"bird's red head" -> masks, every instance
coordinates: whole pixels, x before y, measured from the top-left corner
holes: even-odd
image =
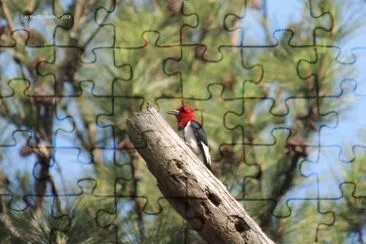
[[[193,109],[189,106],[187,105],[183,105],[181,106],[175,110],[169,112],[170,114],[174,114],[176,117],[178,121],[178,125],[179,129],[183,129],[189,121],[194,120],[195,120],[195,115]]]

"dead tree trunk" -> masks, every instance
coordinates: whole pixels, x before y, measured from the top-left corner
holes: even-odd
[[[261,230],[259,226],[252,220],[241,205],[230,194],[222,183],[213,175],[159,114],[156,109],[150,107],[146,111],[135,114],[128,122],[128,134],[135,147],[146,162],[149,169],[156,178],[158,186],[165,197],[182,217],[206,240],[210,243],[273,243]]]

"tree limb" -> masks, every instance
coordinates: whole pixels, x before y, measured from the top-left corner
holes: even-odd
[[[159,187],[164,196],[184,219],[204,238],[210,243],[273,243],[262,231],[258,225],[251,219],[240,203],[233,198],[222,183],[210,172],[198,158],[179,137],[168,124],[159,114],[155,108],[149,107],[146,111],[135,114],[128,122],[128,133],[131,140],[140,154],[145,160],[150,171],[156,178]]]

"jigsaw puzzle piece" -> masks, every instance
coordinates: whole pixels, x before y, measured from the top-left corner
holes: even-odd
[[[39,97],[46,96],[50,96],[54,95],[54,87],[55,85],[52,79],[48,76],[43,76],[39,73],[38,69],[42,62],[51,62],[55,59],[55,54],[52,45],[45,44],[38,46],[34,46],[24,45],[24,43],[27,43],[30,38],[32,31],[25,29],[18,29],[14,31],[13,30],[13,34],[18,36],[17,37],[18,42],[23,43],[11,48],[4,48],[5,51],[7,51],[8,59],[14,60],[14,62],[10,62],[9,66],[5,73],[9,80],[16,79],[22,79],[29,80],[30,87],[27,93],[30,96]],[[5,61],[9,63],[9,60]]]
[[[112,212],[101,210],[98,214],[96,221],[101,228],[109,229],[112,236],[116,236],[117,243],[132,241],[127,238],[127,232],[132,231],[135,233],[133,239],[138,242],[142,240],[151,243],[155,243],[165,241],[175,243],[191,243],[187,240],[202,240],[194,230],[188,227],[183,218],[178,215],[165,198],[160,198],[158,201],[161,211],[157,214],[148,213],[144,212],[139,214],[135,211],[136,207],[140,208],[144,208],[143,204],[148,204],[144,199],[137,198],[142,206],[136,206],[136,198],[131,197],[127,198],[118,198],[119,202]]]
[[[28,72],[30,72],[35,76],[35,65],[38,60],[43,59],[52,60],[53,58],[52,46],[49,41],[45,40],[44,34],[39,32],[32,28],[18,29],[11,31],[7,25],[0,27],[0,50],[7,51],[12,54],[13,58],[17,65],[22,64],[28,68]],[[11,45],[9,39],[14,41],[16,45]]]
[[[240,48],[235,47],[231,48],[227,47],[223,47],[219,49],[221,56],[217,59],[210,60],[206,58],[204,52],[197,53],[197,48],[200,46],[182,46],[181,56],[178,58],[169,58],[165,63],[165,68],[170,75],[176,75],[179,80],[179,85],[176,90],[182,95],[180,97],[202,99],[210,95],[208,88],[209,87],[214,84],[223,86],[222,96],[225,98],[238,98],[243,97],[244,91],[243,87],[246,81],[253,79],[253,75],[259,75],[262,71],[259,65],[250,66],[250,65],[245,66],[241,61],[240,53]],[[177,93],[163,91],[164,96],[172,96]],[[200,75],[203,73],[207,74],[204,81]]]
[[[108,192],[115,198],[115,204],[113,209],[102,209],[97,212],[96,223],[100,227],[110,231],[111,235],[116,236],[116,241],[121,242],[126,241],[126,231],[132,231],[135,233],[134,237],[136,241],[143,240],[156,240],[156,234],[160,235],[169,230],[177,231],[178,227],[183,225],[183,220],[174,211],[166,200],[161,194],[156,185],[151,183],[156,181],[146,167],[142,167],[142,160],[135,158],[132,163],[132,167],[133,177],[129,179],[120,180],[114,184],[114,192],[109,192],[109,190],[102,186],[98,186],[93,192],[99,196],[107,196]],[[174,225],[168,226],[163,225],[169,219],[175,219]],[[116,173],[117,176],[122,174]],[[152,223],[150,220],[154,220]]]
[[[0,25],[0,51],[2,52],[11,48],[13,48],[16,46],[17,42],[15,39],[14,35],[14,31],[10,29],[10,26],[5,24],[1,24],[3,25]]]
[[[62,97],[65,89],[60,89],[60,85],[62,84],[72,83],[74,79],[75,71],[80,64],[80,56],[82,52],[82,48],[65,46],[63,47],[57,47],[53,48],[53,60],[39,60],[36,64],[37,75],[38,74],[43,77],[47,77],[48,79],[52,79],[52,84],[55,84],[53,87],[55,96]],[[59,85],[56,87],[56,82]],[[62,72],[59,71],[62,70]]]
[[[241,113],[237,114],[229,111],[224,118],[226,127],[235,130],[242,130],[244,139],[243,143],[250,146],[271,146],[276,144],[276,135],[281,131],[285,133],[286,143],[284,150],[285,154],[300,153],[304,156],[307,154],[306,152],[309,147],[319,146],[320,142],[320,129],[326,126],[331,127],[336,127],[332,122],[337,120],[337,113],[320,114],[316,106],[317,99],[311,98],[302,98],[289,98],[285,103],[285,108],[281,111],[287,111],[283,114],[276,114],[271,112],[275,102],[271,99],[262,99],[258,98],[254,99],[243,99],[243,109]],[[303,130],[315,132],[309,139],[306,134],[302,134]],[[320,116],[324,122],[318,124],[317,122]],[[310,123],[303,123],[303,121],[308,121],[311,119]],[[254,128],[258,128],[258,131],[254,131]],[[253,135],[258,135],[255,139]],[[269,120],[273,123],[268,124]]]
[[[308,91],[309,96],[316,96],[315,91],[316,87],[315,80],[310,76],[312,72],[310,69],[305,70],[311,73],[304,77],[300,76],[299,65],[302,64],[302,60],[314,60],[316,57],[316,50],[313,46],[309,46],[300,48],[289,45],[289,40],[291,40],[292,33],[287,30],[279,30],[274,33],[277,43],[276,45],[268,47],[261,47],[262,53],[256,61],[252,57],[254,52],[252,48],[246,48],[242,49],[242,62],[244,67],[251,67],[254,63],[257,67],[252,74],[251,79],[245,80],[244,87],[244,98],[269,98],[275,101],[272,111],[275,113],[276,107],[282,104],[290,97],[304,97],[304,91]],[[288,77],[299,77],[295,80],[288,80]],[[280,66],[275,65],[277,62]]]
[[[114,26],[104,24],[105,21],[113,11],[115,2],[111,1],[89,1],[85,2],[79,2],[66,7],[55,3],[53,6],[54,13],[58,13],[56,21],[53,21],[54,27],[46,29],[52,31],[51,35],[52,39],[49,46],[54,48],[54,58],[51,60],[40,60],[37,65],[38,72],[44,76],[52,76],[54,80],[61,80],[66,82],[70,82],[74,80],[75,71],[79,68],[80,64],[92,64],[97,62],[97,56],[96,51],[105,48],[109,49],[113,47],[114,43]],[[74,20],[72,15],[64,11],[63,8],[75,8],[76,14]],[[66,22],[73,23],[73,26],[62,25],[61,22]],[[82,26],[87,30],[80,33],[78,31]],[[60,77],[56,77],[56,73],[59,73]],[[83,11],[86,7],[89,11]],[[58,95],[63,93],[59,90]],[[79,28],[74,28],[76,26]]]
[[[57,121],[56,125],[63,124],[62,128],[71,128],[71,130],[62,129],[56,126],[54,129],[55,133],[54,143],[57,150],[64,151],[61,153],[66,153],[67,150],[78,151],[78,154],[83,153],[84,163],[101,162],[103,155],[103,150],[108,150],[110,142],[102,139],[112,135],[111,131],[108,135],[104,134],[106,131],[99,126],[97,119],[99,114],[103,113],[103,111],[108,111],[112,108],[113,100],[112,95],[99,95],[94,93],[95,84],[90,81],[85,81],[80,83],[80,86],[70,95],[64,96],[57,105]],[[77,119],[80,114],[84,120]],[[83,133],[83,130],[88,130],[88,134]],[[96,109],[90,110],[89,108],[93,107]]]
[[[216,176],[220,178],[225,184],[228,190],[231,194],[237,198],[242,197],[243,193],[243,183],[249,178],[257,178],[261,176],[262,171],[260,163],[250,159],[250,148],[245,145],[241,144],[220,144],[219,150],[220,156],[215,159],[215,164],[213,169]]]
[[[74,49],[79,51],[79,58],[82,63],[87,64],[95,63],[98,58],[97,53],[101,50],[108,50],[114,48],[115,32],[114,26],[108,25],[96,25],[89,24],[84,27],[90,31],[82,32],[83,33],[89,33],[80,36],[76,39],[72,39],[71,34],[69,29],[57,28],[55,29],[53,46],[57,49],[58,48],[63,48],[66,52],[67,48]]]
[[[359,63],[362,63],[361,58],[363,58],[364,57],[366,52],[366,48],[363,44],[359,44],[359,46],[355,46],[358,44],[353,44],[356,45],[352,47],[350,43],[347,47],[342,47],[342,45],[338,46],[338,52],[335,58],[336,61],[342,64],[351,66],[355,64],[356,65],[363,65]],[[349,51],[347,50],[350,49]]]
[[[60,223],[51,229],[52,236],[53,238],[63,234],[68,237],[68,241],[75,242],[79,242],[87,240],[90,236],[90,229],[94,230],[96,234],[96,241],[101,242],[106,242],[117,243],[116,237],[110,235],[110,231],[99,226],[96,220],[100,211],[112,211],[115,204],[115,196],[100,196],[95,194],[95,190],[98,182],[93,179],[80,179],[78,183],[79,190],[77,194],[71,194],[62,199],[64,202],[62,207],[60,208],[53,206],[52,216],[54,221]],[[103,209],[99,208],[103,205]]]
[[[355,82],[360,83],[366,78],[362,70],[362,64],[364,61],[364,56],[357,57],[357,59],[349,61],[345,60],[340,56],[342,49],[339,47],[335,46],[317,45],[314,50],[316,55],[313,55],[312,58],[306,57],[300,60],[297,67],[299,77],[307,81],[311,78],[313,79],[313,83],[319,91],[318,92],[317,97],[323,98],[340,96],[343,91],[342,85]],[[359,94],[363,94],[363,92],[359,92]]]
[[[241,42],[244,35],[243,33],[242,24],[245,21],[248,9],[256,9],[255,11],[261,8],[259,1],[237,1],[233,4],[200,1],[190,2],[186,1],[185,5],[187,8],[188,15],[195,15],[197,18],[197,23],[194,25],[184,25],[182,28],[182,46],[190,47],[194,47],[195,56],[205,60],[222,60],[222,46],[229,49],[232,48],[232,53],[238,53],[237,47],[241,46]],[[215,34],[215,38],[206,38],[207,36],[211,36]]]
[[[107,96],[112,96],[114,83],[130,81],[134,71],[131,66],[127,61],[125,63],[121,64],[117,61],[119,54],[116,49],[108,48],[102,48],[98,49],[94,49],[93,52],[96,57],[92,62],[87,62],[81,61],[79,64],[79,71],[75,74],[73,82],[75,84],[80,84],[81,82],[88,81],[93,83],[93,90],[96,95]],[[99,68],[105,69],[105,72],[99,72]],[[128,84],[133,84],[132,81]]]
[[[93,49],[93,56],[90,60],[84,57],[88,55],[81,47],[72,47],[64,45],[66,46],[58,46],[53,48],[55,58],[51,60],[38,60],[36,67],[41,80],[42,79],[52,80],[48,83],[53,84],[62,82],[69,88],[58,89],[57,97],[69,96],[78,94],[79,90],[78,87],[82,81],[89,81],[94,83],[94,92],[99,95],[107,95],[112,96],[113,91],[112,90],[113,83],[120,80],[125,81],[131,79],[132,73],[131,65],[127,61],[122,64],[118,64],[117,57],[118,53],[116,49],[103,47]],[[101,67],[105,69],[106,73],[96,72],[96,67]],[[64,55],[68,55],[70,56],[67,60]],[[56,84],[51,87],[56,90]],[[59,72],[61,68],[64,72]],[[75,73],[76,69],[79,71]],[[57,93],[53,91],[55,95]]]
[[[365,147],[357,147],[347,153],[357,153],[357,157],[352,162],[341,160],[340,156],[343,150],[339,147],[329,147],[323,146],[319,149],[319,153],[317,157],[312,157],[302,162],[300,168],[303,175],[307,177],[311,176],[317,181],[318,193],[320,199],[331,199],[339,196],[340,192],[336,191],[331,191],[328,189],[332,189],[336,186],[340,186],[347,182],[351,182],[357,186],[354,192],[358,196],[366,196],[366,190],[362,183],[362,172],[363,167],[362,162],[365,156]]]
[[[321,146],[321,131],[325,128],[333,129],[337,127],[338,123],[338,112],[332,111],[325,113],[319,110],[319,98],[288,98],[285,103],[285,108],[281,111],[286,111],[288,114],[285,119],[285,124],[291,128],[291,132],[288,141],[287,152],[293,151],[293,152],[301,150],[307,155],[306,151],[310,151],[317,147]],[[309,131],[310,135],[306,136]]]
[[[6,129],[2,131],[2,135],[5,140],[0,143],[0,152],[1,156],[0,163],[0,198],[2,202],[0,206],[0,213],[7,210],[20,212],[28,207],[30,205],[23,196],[28,193],[23,186],[24,180],[21,176],[22,173],[32,174],[32,165],[28,162],[24,161],[24,147],[32,138],[33,134],[31,130],[20,129],[14,126],[7,125]],[[15,179],[19,180],[21,184],[14,184]],[[33,157],[30,161],[31,162],[35,161]],[[13,160],[11,161],[5,159],[10,158]],[[17,164],[13,162],[22,162]]]
[[[55,1],[52,5],[52,13],[47,12],[42,15],[53,15],[54,22],[50,26],[49,30],[56,32],[58,28],[60,30],[69,31],[68,37],[75,38],[80,35],[79,39],[86,43],[92,42],[94,37],[99,34],[98,32],[104,27],[108,26],[105,22],[115,9],[116,2],[112,0],[104,0],[102,1],[94,1],[76,2],[68,3],[60,1]],[[80,27],[86,28],[86,32],[80,34],[75,28],[75,26]],[[65,40],[65,38],[54,40],[59,41]],[[109,26],[110,30],[115,29],[111,26]],[[115,38],[105,40],[107,41],[111,41]],[[110,31],[109,34],[114,33],[113,31]],[[104,32],[104,34],[108,34],[108,32]]]
[[[101,134],[108,135],[113,139],[103,142],[101,149],[108,153],[110,158],[112,156],[113,160],[112,160],[115,165],[119,165],[124,164],[122,159],[122,162],[118,162],[123,156],[121,151],[125,150],[124,146],[122,145],[127,136],[126,132],[128,115],[140,110],[144,103],[144,97],[124,96],[113,95],[112,103],[111,103],[110,107],[105,109],[102,113],[98,114],[95,120],[97,124],[98,128],[101,132]],[[131,148],[126,149],[133,149],[133,147],[129,147]]]
[[[295,240],[301,240],[307,243],[311,243],[319,241],[322,234],[320,230],[326,226],[333,226],[335,219],[334,212],[324,211],[320,204],[319,200],[297,199],[289,199],[286,204],[287,208],[277,212],[277,211],[274,212],[275,220],[273,221],[276,228],[280,228],[282,233],[278,238],[277,242],[285,242],[283,243],[291,242]],[[299,222],[299,218],[300,219],[304,220]]]
[[[273,34],[274,33],[279,30],[286,30],[292,33],[292,36],[288,43],[294,47],[303,47],[316,45],[316,38],[319,37],[331,36],[332,31],[334,31],[334,15],[336,14],[338,5],[331,5],[323,1],[311,0],[306,0],[304,1],[290,1],[286,3],[286,7],[279,5],[274,1],[261,1],[262,5],[261,10],[264,12],[260,15],[255,11],[248,11],[247,9],[243,19],[242,28],[244,33],[242,37],[242,42],[244,46],[253,47],[266,47],[276,45],[277,41]]]
[[[34,100],[32,100],[30,96],[27,95],[27,92],[30,88],[30,81],[20,78],[18,79],[13,79],[8,81],[8,85],[4,87],[1,84],[0,111],[5,120],[7,118],[12,121],[25,121],[24,128],[33,129],[38,122],[34,112]],[[21,106],[24,102],[27,106]]]
[[[59,186],[58,193],[63,196],[78,194],[79,190],[77,183],[82,179],[90,179],[96,181],[98,184],[94,192],[96,195],[105,196],[105,195],[110,196],[116,194],[122,195],[128,186],[132,184],[126,184],[131,180],[133,176],[130,162],[123,156],[123,161],[121,160],[116,163],[110,154],[110,150],[104,150],[102,149],[98,152],[104,161],[96,161],[96,157],[92,158],[87,157],[89,152],[82,152],[86,149],[79,149],[74,145],[66,146],[69,141],[65,142],[55,149],[54,163],[50,169],[50,173]],[[63,162],[68,161],[67,169],[63,163]],[[65,181],[67,185],[60,184]]]
[[[51,88],[54,96],[58,90],[58,95],[62,94],[62,89],[56,86],[56,80],[68,81],[73,80],[74,71],[82,60],[85,63],[91,63],[96,62],[96,58],[95,49],[99,49],[104,47],[111,48],[114,44],[113,26],[109,25],[103,25],[103,23],[114,7],[113,1],[107,1],[99,2],[92,1],[82,2],[75,4],[61,4],[57,1],[52,5],[54,13],[41,12],[44,10],[34,9],[35,12],[22,15],[25,20],[23,26],[31,26],[28,28],[20,29],[14,32],[18,37],[17,39],[24,39],[25,47],[18,51],[16,57],[28,68],[28,72],[33,76],[32,82],[37,83],[37,91],[36,96],[42,96]],[[86,26],[87,34],[76,37],[78,35],[70,24],[83,25],[88,20],[90,20]],[[76,12],[80,11],[83,13],[76,13],[75,18],[69,13],[63,9],[68,9],[72,10],[74,7]],[[40,83],[47,79],[52,79],[46,90]],[[63,75],[62,77],[56,77],[57,72]],[[45,25],[49,28],[38,30]],[[83,8],[88,8],[87,12],[83,11]],[[58,72],[60,69],[65,71]],[[90,13],[83,16],[84,13]],[[27,60],[23,60],[26,56]],[[29,60],[29,57],[33,58]]]
[[[312,4],[314,15],[318,15],[321,13],[328,13],[330,12],[333,17],[333,26],[331,31],[327,33],[323,31],[316,36],[321,37],[321,42],[317,41],[317,45],[330,47],[338,49],[335,56],[337,61],[344,64],[348,64],[355,63],[358,58],[365,55],[361,55],[365,52],[364,38],[361,31],[364,26],[363,21],[363,17],[366,9],[364,3],[356,1],[346,2],[348,3],[339,2],[339,4],[334,4],[329,1],[313,1]],[[357,35],[353,35],[348,32],[344,32],[345,29],[351,29],[354,31],[360,33]]]
[[[360,127],[355,125],[355,121],[364,121],[361,119],[364,114],[355,112],[354,110],[362,110],[362,108],[358,106],[351,110],[349,109],[353,105],[364,104],[366,101],[366,96],[357,93],[357,83],[354,81],[345,81],[341,83],[341,92],[335,96],[325,96],[319,99],[321,100],[320,113],[325,113],[329,111],[339,111],[337,123],[335,127],[322,127],[320,131],[320,140],[322,146],[338,147],[341,151],[340,158],[341,161],[352,161],[355,156],[351,154],[354,146],[365,146],[366,142],[361,137],[349,138],[350,133],[357,135],[359,134]]]
[[[110,162],[111,164],[100,166],[107,168],[111,171],[121,173],[115,178],[110,178],[112,181],[120,177],[131,178],[128,172],[129,164],[122,152],[117,151],[116,147],[110,146],[112,143],[108,140],[103,140],[103,138],[108,138],[109,135],[104,135],[105,130],[99,127],[97,120],[98,115],[103,111],[111,109],[112,103],[112,97],[94,94],[94,83],[90,82],[81,82],[79,88],[74,90],[78,93],[63,96],[56,105],[56,110],[53,131],[53,140],[50,145],[36,145],[30,141],[24,148],[32,150],[24,156],[30,155],[34,152],[43,152],[45,148],[47,153],[49,153],[50,161],[49,169],[56,182],[64,182],[65,172],[68,176],[69,188],[61,187],[57,190],[60,195],[75,194],[77,180],[83,177],[97,178],[101,175],[95,175],[95,164],[102,162]],[[43,181],[37,176],[42,168],[40,164],[36,162],[33,167],[33,176],[35,180]],[[89,110],[90,107],[100,107],[98,109]],[[62,162],[68,161],[67,167]],[[77,119],[82,115],[83,120]],[[88,130],[89,134],[85,134],[85,130]],[[114,167],[114,171],[110,169]]]
[[[123,48],[129,47],[142,48],[146,45],[146,40],[143,35],[147,32],[155,33],[159,36],[155,45],[163,47],[179,46],[181,42],[181,37],[184,33],[182,26],[186,25],[191,26],[195,26],[198,20],[196,14],[186,14],[191,3],[187,1],[178,1],[175,3],[170,3],[166,1],[154,1],[150,6],[147,4],[140,4],[136,2],[121,2],[117,4],[113,13],[115,17],[113,20],[106,22],[106,24],[116,25],[120,27],[115,33],[115,46]],[[150,11],[152,7],[155,11]],[[131,24],[135,27],[131,29]],[[127,32],[123,30],[130,30]]]
[[[320,207],[322,211],[326,211],[332,213],[334,216],[334,223],[328,226],[326,225],[319,228],[318,241],[323,242],[327,242],[333,240],[334,237],[337,237],[337,240],[341,241],[343,240],[357,243],[358,242],[362,243],[362,225],[357,221],[360,221],[359,216],[361,214],[365,211],[366,205],[366,195],[361,196],[356,193],[360,184],[353,182],[345,182],[338,185],[340,194],[339,196],[327,199],[320,199]],[[338,231],[345,228],[349,228],[353,230],[354,234],[351,236],[346,233],[348,232]]]
[[[363,146],[353,147],[353,152],[355,156],[355,160],[352,163],[352,170],[348,173],[347,177],[349,181],[355,183],[356,185],[355,193],[357,196],[364,197],[366,196],[366,186],[363,182],[363,178],[365,175],[366,169],[365,171],[365,166],[364,161],[366,157],[366,147]]]
[[[25,28],[11,29],[14,25],[10,27],[9,23],[0,26],[0,51],[9,51],[15,54],[15,60],[19,62],[19,59],[28,57],[24,55],[23,56],[22,51],[24,51],[25,47],[42,47],[47,44],[45,44],[45,40],[41,33],[36,30],[37,29],[31,28]]]
[[[55,145],[47,148],[54,154],[46,168],[48,172],[47,175],[44,175],[44,165],[33,156],[29,157],[32,153],[45,150],[38,145],[31,145],[32,134],[29,130],[27,134],[28,138],[26,142],[6,145],[1,145],[0,148],[12,146],[14,148],[19,147],[18,151],[20,155],[7,155],[15,158],[20,157],[24,157],[18,162],[24,162],[31,161],[33,164],[26,164],[12,165],[11,170],[6,170],[6,172],[11,179],[17,179],[25,185],[19,185],[21,192],[18,191],[9,204],[9,209],[16,211],[22,211],[30,206],[34,207],[37,201],[41,198],[49,198],[55,195],[62,198],[79,194],[80,190],[76,187],[81,178],[92,179],[101,177],[101,172],[104,172],[104,178],[107,171],[105,166],[104,170],[96,170],[95,165],[90,163],[80,164],[81,158],[81,150],[77,148],[58,147]],[[112,165],[109,169],[109,173],[113,172],[117,175],[113,179],[122,179],[131,178],[126,168],[128,165],[114,168]],[[31,184],[40,185],[44,185],[46,189],[41,196],[31,188]],[[13,138],[20,142],[17,135],[22,131],[15,131]],[[22,177],[21,173],[28,175],[33,175],[34,178]],[[66,161],[70,162],[66,165],[61,163]],[[108,179],[112,180],[112,173]],[[21,139],[25,139],[23,134]],[[113,191],[108,192],[113,195]],[[67,186],[63,183],[67,182]],[[26,157],[27,161],[23,158]],[[72,163],[77,162],[77,164]],[[103,189],[107,192],[105,188]]]
[[[328,1],[307,0],[305,1],[292,1],[293,6],[285,9],[281,11],[281,6],[275,4],[271,2],[267,5],[268,9],[276,9],[280,8],[278,11],[272,11],[278,15],[278,21],[274,20],[270,23],[279,23],[272,26],[272,32],[282,29],[288,30],[293,33],[288,45],[301,48],[303,47],[316,45],[317,37],[321,37],[330,36],[334,28],[334,15],[336,11]],[[288,22],[284,16],[283,12],[287,9],[290,19],[292,16],[293,21]],[[294,18],[294,12],[297,16],[301,16],[301,18]]]
[[[234,131],[232,132],[238,134],[242,133],[243,137],[241,142],[248,145],[256,145],[261,144],[272,145],[276,144],[275,139],[271,138],[273,129],[277,127],[282,127],[285,121],[285,117],[272,115],[269,111],[272,106],[271,104],[271,100],[267,99],[267,101],[260,99],[241,99],[241,104],[240,109],[242,110],[238,113],[231,111],[229,111],[225,114],[224,121],[225,128]],[[267,121],[271,121],[274,123],[272,125],[268,125]],[[254,137],[257,133],[261,136],[255,138]],[[254,131],[254,128],[258,128],[260,131]]]
[[[238,200],[243,200],[248,208],[253,210],[257,214],[259,219],[266,228],[268,223],[270,214],[281,211],[287,208],[286,204],[292,199],[318,199],[318,192],[316,191],[317,183],[303,175],[301,171],[300,163],[314,148],[307,145],[294,145],[290,140],[291,136],[291,132],[289,128],[278,128],[271,131],[274,138],[273,145],[261,144],[246,145],[245,151],[248,163],[259,166],[260,171],[257,175],[244,177],[242,179],[241,188],[237,190],[237,195],[234,194]],[[310,187],[307,191],[302,187],[306,185]],[[272,186],[274,181],[278,182],[275,188]],[[290,182],[298,182],[298,185],[294,185]],[[283,151],[282,155],[277,153]]]
[[[30,0],[32,1],[10,1],[4,4],[4,9],[7,9],[8,24],[13,28],[12,31],[15,31],[20,30],[28,33],[14,33],[13,40],[22,42],[21,46],[19,42],[16,48],[24,48],[23,45],[30,47],[41,48],[51,44],[54,42],[54,37],[53,33],[56,27],[71,28],[73,23],[72,14],[67,9],[75,6],[72,4],[60,4],[60,1],[56,1],[48,4],[42,7],[42,4],[36,4],[36,1]],[[17,15],[17,18],[12,17]]]
[[[152,101],[162,94],[166,93],[170,95],[170,91],[180,89],[181,82],[175,74],[171,74],[166,71],[168,69],[173,65],[166,61],[169,59],[177,59],[180,55],[180,49],[178,46],[166,47],[163,48],[156,45],[159,37],[156,33],[144,33],[143,37],[146,39],[151,39],[151,41],[146,41],[146,45],[142,48],[116,48],[113,50],[115,59],[114,61],[116,66],[123,67],[126,71],[123,75],[123,79],[115,79],[113,90],[115,96],[134,97],[144,97],[146,101]],[[117,74],[122,72],[117,70]]]
[[[14,198],[11,202],[10,207],[13,210],[20,210],[27,208],[31,203],[26,199],[52,196],[56,193],[62,196],[69,194],[73,194],[72,183],[68,189],[60,182],[65,182],[65,173],[68,177],[68,183],[71,183],[75,180],[74,187],[81,176],[87,174],[94,175],[94,167],[81,165],[67,165],[59,164],[59,161],[70,160],[70,163],[74,161],[79,162],[80,158],[70,159],[70,156],[66,154],[60,155],[56,154],[58,148],[53,145],[45,145],[42,141],[38,144],[34,143],[34,136],[32,130],[20,130],[16,128],[8,127],[9,131],[13,140],[4,144],[0,144],[0,150],[3,156],[11,158],[16,162],[22,162],[18,164],[3,164],[4,170],[11,181],[16,180],[20,182],[18,186],[11,184],[9,189],[15,193]],[[38,196],[31,186],[36,183],[45,184],[46,189],[43,196]],[[49,163],[46,167],[37,159],[38,153],[45,157],[50,157]],[[45,176],[44,170],[50,171]],[[52,178],[48,178],[51,174]],[[9,151],[9,148],[14,149]]]
[[[42,243],[40,242],[49,243],[55,243],[57,236],[62,232],[58,232],[68,225],[62,216],[55,218],[53,210],[57,208],[52,205],[57,205],[54,197],[45,197],[44,201],[45,203],[42,213],[35,210],[31,205],[26,205],[15,197],[9,201],[6,199],[2,202],[5,210],[2,219],[2,223],[6,222],[6,224],[3,228],[1,234],[2,240],[7,239],[17,243],[23,241],[33,242]],[[28,232],[33,234],[31,235],[25,235],[21,228],[26,228]],[[29,202],[35,199],[27,199],[28,203]]]

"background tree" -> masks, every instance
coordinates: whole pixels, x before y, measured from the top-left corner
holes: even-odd
[[[338,45],[357,32],[363,12],[359,9],[343,24],[343,18],[347,5],[339,1],[316,0],[304,1],[300,21],[288,23],[287,30],[273,32],[268,14],[267,1],[228,1],[224,2],[204,1],[55,1],[48,3],[41,1],[10,1],[2,0],[0,15],[0,116],[1,139],[0,146],[0,235],[3,242],[92,242],[163,243],[204,242],[201,238],[187,226],[162,197],[153,178],[127,138],[126,121],[134,111],[138,111],[148,102],[156,103],[163,115],[183,102],[194,106],[209,135],[215,174],[244,206],[265,232],[276,242],[315,241],[363,241],[365,229],[365,202],[361,179],[365,172],[362,166],[363,157],[358,157],[342,175],[350,183],[340,185],[348,195],[339,199],[319,199],[309,192],[310,199],[287,202],[296,191],[313,192],[316,184],[308,185],[308,178],[302,174],[301,166],[310,155],[317,152],[320,143],[318,137],[321,126],[334,122],[335,117],[325,115],[331,111],[343,112],[337,107],[347,102],[341,99],[320,99],[333,93],[339,79],[353,72],[352,68],[335,61]],[[254,16],[258,36],[253,41],[245,23]],[[333,226],[327,226],[322,218],[325,211],[332,211],[337,217]],[[63,17],[54,19],[44,17],[52,14]],[[354,195],[351,182],[357,182]],[[322,19],[313,17],[328,12]],[[175,118],[166,117],[172,126]],[[263,49],[258,43],[269,46]],[[28,16],[44,16],[37,19]],[[329,27],[315,30],[318,26]],[[321,231],[330,231],[327,236]],[[254,43],[257,48],[247,46]]]

